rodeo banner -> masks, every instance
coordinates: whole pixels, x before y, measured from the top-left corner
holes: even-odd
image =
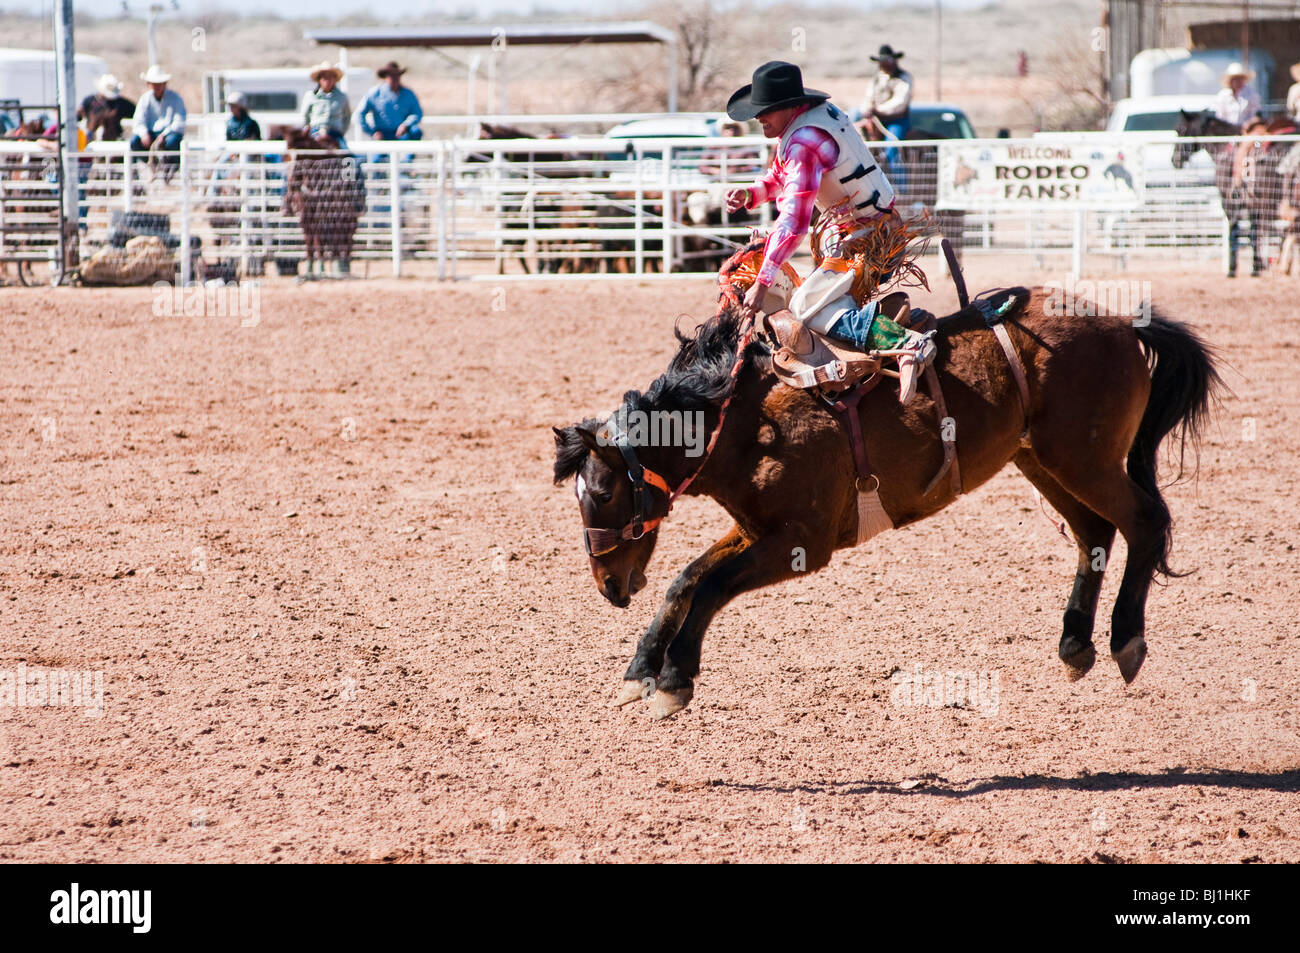
[[[1090,207],[1128,207],[1140,204],[1142,190],[1140,154],[1130,145],[1087,143],[986,142],[967,143],[955,141],[940,144],[938,208],[979,209],[1028,203],[1061,206]]]

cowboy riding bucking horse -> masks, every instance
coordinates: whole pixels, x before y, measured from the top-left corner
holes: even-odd
[[[768,171],[749,187],[728,193],[727,210],[751,209],[775,200],[779,215],[765,243],[763,263],[742,304],[751,318],[761,312],[772,314],[786,307],[803,327],[866,351],[894,352],[899,366],[899,400],[906,405],[915,393],[918,377],[936,353],[931,336],[905,328],[883,313],[878,299],[859,305],[851,293],[857,275],[848,259],[840,254],[845,245],[873,229],[883,228],[905,233],[892,186],[847,114],[829,102],[829,94],[805,88],[799,66],[775,60],[755,69],[751,82],[731,95],[726,109],[730,118],[741,122],[757,118],[766,137],[779,139],[776,155]],[[782,268],[809,232],[814,208],[822,216],[813,243],[818,266],[796,289],[782,275]]]

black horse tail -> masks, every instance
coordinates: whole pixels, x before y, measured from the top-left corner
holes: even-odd
[[[1147,356],[1152,378],[1151,394],[1127,461],[1127,470],[1134,482],[1157,503],[1165,518],[1165,529],[1155,568],[1162,576],[1181,576],[1170,568],[1168,560],[1172,539],[1172,522],[1157,479],[1157,457],[1160,444],[1170,432],[1179,429],[1179,472],[1173,483],[1188,473],[1186,456],[1190,444],[1194,455],[1199,453],[1200,438],[1223,382],[1217,369],[1214,350],[1186,325],[1150,311],[1150,322],[1134,328]],[[1190,471],[1195,474],[1195,462]]]

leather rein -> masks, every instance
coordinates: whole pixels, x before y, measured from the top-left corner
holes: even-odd
[[[640,539],[647,533],[656,529],[671,512],[676,499],[688,488],[707,463],[721,432],[746,352],[755,332],[755,324],[751,315],[741,321],[735,362],[730,372],[728,393],[720,406],[719,419],[711,434],[699,464],[676,488],[671,490],[666,479],[640,462],[626,432],[617,423],[613,415],[606,425],[611,443],[620,450],[633,491],[633,516],[629,522],[618,528],[584,526],[582,539],[588,556],[595,558],[612,552],[625,542]],[[740,300],[728,281],[720,274],[721,299],[716,317],[729,305],[740,306]],[[667,500],[663,515],[652,518],[651,488],[659,490]]]

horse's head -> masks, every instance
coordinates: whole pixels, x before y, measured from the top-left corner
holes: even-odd
[[[575,490],[583,524],[583,539],[593,577],[600,592],[614,605],[623,609],[646,582],[645,568],[656,546],[659,522],[667,511],[667,488],[658,475],[641,467],[632,448],[618,446],[606,422],[588,418],[579,424],[554,429],[556,448],[554,480],[557,485],[571,476],[575,477]]]
[[[1180,140],[1211,136],[1228,136],[1240,134],[1239,127],[1221,120],[1208,108],[1199,112],[1190,112],[1180,109],[1180,117],[1175,131]],[[1192,141],[1181,141],[1175,144],[1171,158],[1172,164],[1175,168],[1181,169],[1195,152],[1204,147],[1214,156],[1215,150],[1205,144]]]

